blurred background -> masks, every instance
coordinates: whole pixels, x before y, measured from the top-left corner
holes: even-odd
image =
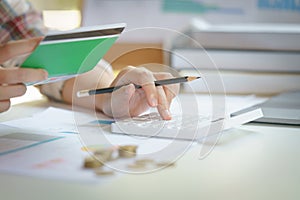
[[[218,33],[215,37],[221,41],[216,43],[214,38],[208,38],[203,46],[216,62],[224,78],[224,82],[227,92],[241,94],[274,94],[289,90],[298,90],[300,86],[300,44],[300,30],[299,26],[300,20],[300,0],[249,0],[245,1],[233,0],[103,0],[30,0],[35,7],[42,12],[45,24],[49,29],[68,30],[83,26],[99,25],[123,22],[127,24],[126,30],[117,42],[106,55],[105,59],[110,62],[116,71],[127,65],[139,65],[148,63],[166,64],[179,70],[177,63],[183,66],[184,63],[173,57],[172,53],[165,54],[164,49],[175,51],[184,49],[192,50],[193,54],[180,51],[187,57],[191,56],[194,64],[205,70],[212,70],[208,64],[194,58],[200,55],[190,43],[185,41],[181,42],[181,38],[176,36],[176,31],[186,34],[195,40],[202,39],[201,33],[208,28],[213,34]],[[255,37],[245,43],[232,41],[223,44],[228,34],[251,33],[250,38],[255,35]],[[255,46],[255,41],[261,41],[260,33],[264,40],[268,40],[266,44]],[[184,73],[189,75],[193,71],[188,71],[188,67],[184,66]],[[251,65],[252,61],[260,59],[263,61]],[[215,55],[216,50],[224,56],[219,59],[219,54]],[[244,55],[238,60],[241,51]],[[234,43],[241,43],[235,47]],[[279,45],[278,40],[283,40]],[[236,66],[231,65],[236,61]],[[202,92],[201,85],[199,91]],[[258,88],[258,84],[262,86]]]

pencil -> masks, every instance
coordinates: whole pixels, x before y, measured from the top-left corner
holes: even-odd
[[[126,85],[122,85],[113,87],[104,88],[91,90],[86,90],[78,91],[77,93],[77,97],[84,97],[98,94],[111,93],[116,90],[124,86],[128,85],[127,83]],[[156,86],[160,86],[172,84],[182,83],[192,81],[200,78],[201,77],[187,76],[183,76],[185,77],[180,77],[176,78],[168,79],[154,81],[155,85]],[[139,89],[143,87],[139,85],[135,85],[135,89]]]

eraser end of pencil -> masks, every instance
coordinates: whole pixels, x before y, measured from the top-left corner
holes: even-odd
[[[84,97],[89,96],[89,91],[88,90],[84,90],[82,91],[78,91],[77,93],[77,97]]]

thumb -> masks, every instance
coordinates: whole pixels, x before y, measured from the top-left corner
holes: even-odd
[[[44,37],[34,37],[34,38],[18,40],[16,41],[12,41],[2,46],[0,46],[0,63],[2,63],[13,58],[17,56],[25,55],[30,53],[36,48],[43,38]]]
[[[135,91],[135,87],[133,84],[129,84],[129,85],[121,87],[121,88],[113,92],[111,98],[111,105],[112,115],[114,118],[129,117],[130,117],[129,104],[131,97],[134,95]]]

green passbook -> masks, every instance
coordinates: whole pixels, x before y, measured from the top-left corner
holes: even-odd
[[[90,27],[85,27],[70,31],[57,32],[48,34],[44,39],[28,58],[25,61],[21,66],[23,68],[41,68],[47,70],[49,75],[48,80],[36,83],[28,83],[28,85],[33,84],[41,84],[63,80],[70,78],[88,71],[92,70],[114,43],[125,28],[125,24],[112,24],[114,25],[109,25]]]

